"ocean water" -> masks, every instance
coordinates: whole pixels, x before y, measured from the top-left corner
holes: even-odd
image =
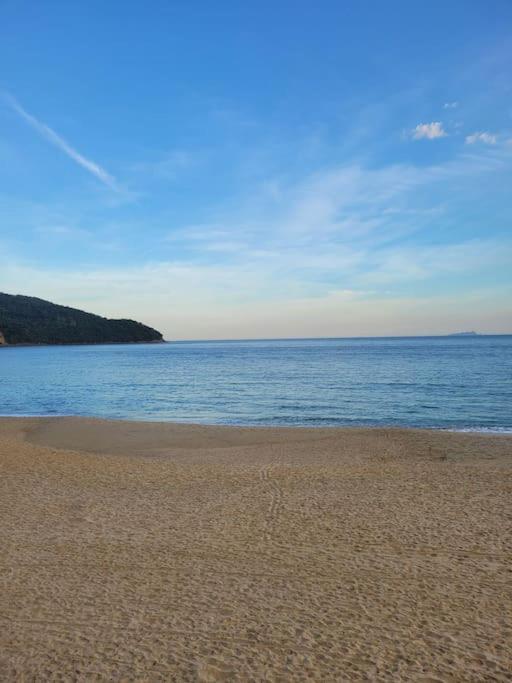
[[[512,336],[441,337],[278,340],[173,343],[165,344],[32,347],[0,348],[0,413],[4,415],[76,415],[214,424],[327,426],[332,425],[392,425],[454,429],[512,431]]]

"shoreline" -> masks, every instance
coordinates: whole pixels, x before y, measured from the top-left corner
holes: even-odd
[[[222,427],[236,429],[261,430],[334,430],[342,431],[349,430],[384,430],[432,432],[439,433],[472,434],[498,436],[512,436],[512,427],[454,427],[378,424],[353,424],[349,425],[331,424],[262,424],[198,422],[183,422],[171,420],[160,420],[148,418],[120,417],[106,417],[94,415],[66,414],[6,414],[0,413],[0,420],[19,420],[30,419],[53,420],[72,419],[119,423],[130,423],[144,425],[175,425],[185,427]]]
[[[512,436],[391,428],[249,428],[67,417],[0,418],[0,578],[0,679],[5,680],[133,680],[203,682],[242,680],[376,680],[507,680],[512,666],[512,540],[510,532],[512,477]]]
[[[158,340],[136,341],[86,342],[53,343],[0,343],[0,349],[5,348],[28,348],[49,347],[96,346],[129,345],[154,344],[168,344],[173,342],[162,339]]]

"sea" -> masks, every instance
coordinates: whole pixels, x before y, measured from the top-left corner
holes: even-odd
[[[395,426],[512,433],[512,335],[494,336],[472,336],[312,339],[174,342],[161,344],[134,344],[15,347],[0,348],[0,415],[41,416],[73,415],[140,420],[232,425],[337,426]]]

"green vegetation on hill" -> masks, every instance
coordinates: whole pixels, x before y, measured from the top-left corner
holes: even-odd
[[[69,307],[54,304],[38,298],[0,293],[0,345],[29,344],[72,344],[128,342],[149,342],[162,341],[161,332],[135,321],[126,319],[109,319]]]

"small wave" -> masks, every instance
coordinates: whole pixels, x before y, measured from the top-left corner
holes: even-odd
[[[460,433],[476,433],[499,434],[512,434],[512,427],[467,427],[463,428],[448,428],[444,431],[448,431]]]

